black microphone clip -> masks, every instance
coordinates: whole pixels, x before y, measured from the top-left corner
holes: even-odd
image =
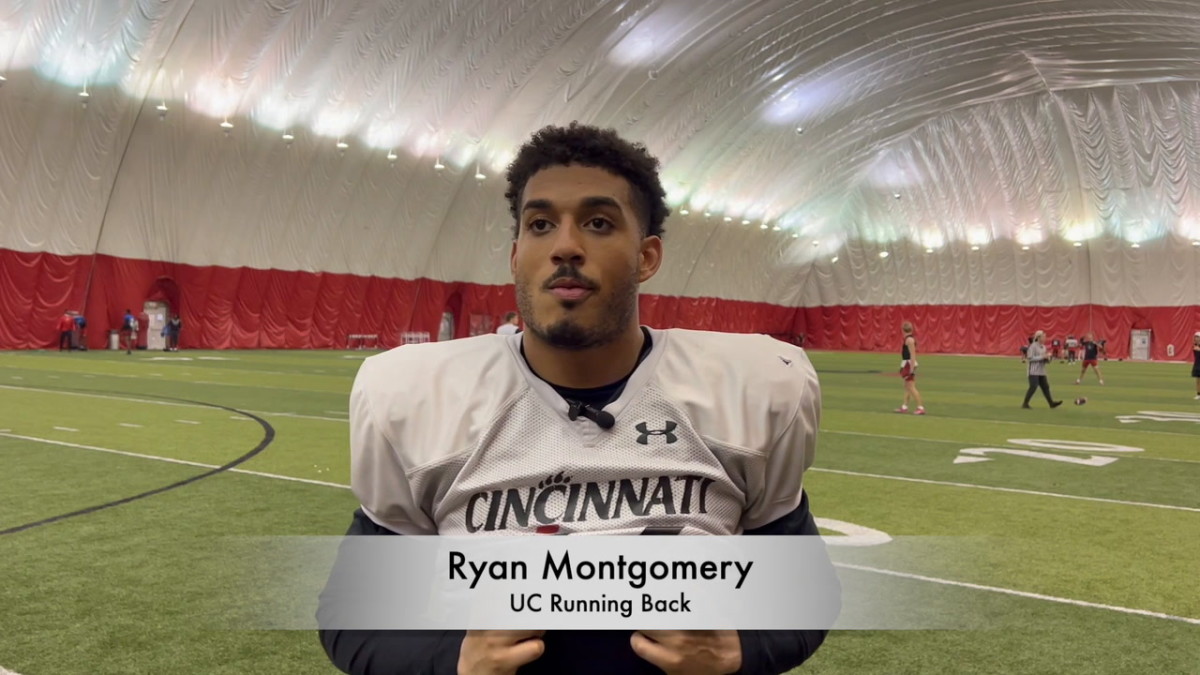
[[[603,429],[609,429],[613,427],[615,423],[615,419],[613,415],[603,410],[594,408],[583,402],[568,399],[569,406],[568,413],[568,417],[571,421],[575,421],[581,415],[593,422]]]

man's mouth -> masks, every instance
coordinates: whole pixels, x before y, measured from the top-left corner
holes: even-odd
[[[592,289],[587,285],[574,279],[558,279],[551,283],[549,288],[549,292],[556,297],[562,300],[578,301],[586,297],[592,293]]]

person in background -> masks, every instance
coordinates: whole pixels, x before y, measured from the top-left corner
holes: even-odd
[[[502,335],[512,335],[520,332],[518,313],[510,311],[505,314],[502,324],[496,329],[495,333]]]
[[[1046,372],[1046,365],[1050,360],[1043,342],[1045,337],[1044,331],[1039,330],[1034,333],[1034,340],[1030,345],[1027,357],[1028,363],[1028,374],[1029,386],[1022,407],[1027,409],[1031,408],[1029,400],[1040,387],[1051,409],[1062,405],[1062,400],[1054,400],[1051,395]]]
[[[74,312],[74,320],[76,328],[76,349],[83,351],[87,351],[87,334],[86,336],[87,322],[86,317],[80,312]]]
[[[182,323],[178,314],[173,314],[170,320],[164,326],[164,332],[166,339],[166,345],[163,351],[178,351],[178,346]]]
[[[1100,385],[1105,384],[1100,370],[1098,366],[1098,361],[1100,346],[1095,340],[1092,333],[1088,333],[1084,337],[1082,344],[1083,352],[1082,368],[1080,374],[1075,383],[1080,384],[1082,379],[1085,375],[1088,368],[1091,367],[1096,374]]]
[[[900,375],[903,379],[905,391],[902,404],[895,412],[900,413],[908,413],[908,403],[911,397],[917,406],[913,414],[918,415],[926,415],[921,396],[915,383],[915,376],[918,363],[916,359],[916,341],[912,322],[905,321],[902,325],[903,340],[901,353],[902,359],[900,370]]]
[[[70,351],[73,347],[73,335],[75,328],[75,322],[70,311],[65,311],[62,316],[58,319],[57,326],[59,334],[59,351]]]
[[[1193,345],[1193,351],[1194,363],[1191,375],[1196,379],[1196,392],[1195,400],[1200,400],[1200,332],[1196,332],[1194,336]]]
[[[136,342],[139,327],[139,323],[137,319],[130,309],[126,309],[122,322],[120,335],[126,349],[127,355],[131,354]]]

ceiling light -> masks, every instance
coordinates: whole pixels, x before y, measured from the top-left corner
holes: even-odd
[[[801,134],[805,131],[804,130],[802,126],[798,126],[799,127],[796,127],[795,131],[797,134]]]
[[[336,147],[341,150],[345,150],[349,147],[348,143],[342,140],[340,140],[336,143]]]
[[[897,192],[894,192],[892,196],[893,196],[894,199],[899,200],[901,199],[901,193]]]
[[[732,217],[728,216],[726,216],[723,218],[724,222],[730,222],[733,220]]]
[[[743,219],[741,223],[743,225],[749,225],[751,221],[748,219]]]
[[[711,216],[711,212],[707,211],[705,211],[703,215],[707,218]]]
[[[475,175],[475,179],[478,181],[482,181],[486,179],[486,175],[481,172],[477,164]]]
[[[227,132],[231,130],[235,126],[226,119],[220,124],[221,128]]]
[[[1073,243],[1074,247],[1082,247],[1082,242],[1077,241]]]
[[[972,251],[977,251],[981,248],[977,245],[972,245],[971,248]]]
[[[164,113],[168,112],[168,108],[165,103],[166,102],[163,102],[156,106],[156,110],[160,112],[160,113]]]
[[[1199,247],[1200,247],[1200,240],[1195,240],[1191,242],[1192,246]]]
[[[398,157],[394,150],[389,150],[386,156],[387,160],[393,163]]]
[[[78,93],[78,96],[82,99],[86,99],[90,97],[89,91],[88,93],[86,89],[84,89]]]
[[[792,236],[791,234],[792,238],[798,238],[799,234],[794,232],[793,231]]]
[[[927,253],[932,253],[934,249],[930,248],[926,248],[925,251]]]
[[[837,263],[839,259],[838,255],[831,258],[831,263]]]
[[[1030,246],[1026,245],[1024,245],[1020,248],[1024,251],[1028,251],[1030,248]]]
[[[1132,249],[1133,248],[1140,248],[1140,244],[1136,242],[1135,242],[1131,244]]]
[[[690,214],[690,211],[687,209],[681,209],[680,214],[685,216]]]
[[[1,75],[0,76],[0,84],[1,84],[7,81],[7,79],[5,76]]]
[[[819,246],[820,243],[819,240],[814,240],[811,244],[815,247]]]
[[[760,229],[765,230],[769,227],[767,223],[763,223],[760,225]]]
[[[294,135],[289,132],[284,132],[282,135],[282,139],[286,142],[290,143],[295,139]]]
[[[886,258],[890,255],[888,251],[880,251],[879,253],[879,257],[882,258]]]
[[[772,227],[773,231],[779,231],[781,230],[781,226],[777,224]]]
[[[438,171],[442,171],[446,168],[444,164],[440,161],[440,156],[436,161],[433,168]]]

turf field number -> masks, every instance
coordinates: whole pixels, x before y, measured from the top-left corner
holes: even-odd
[[[1119,415],[1116,419],[1122,423],[1137,423],[1143,421],[1178,422],[1188,422],[1200,424],[1200,414],[1183,412],[1147,411],[1139,411],[1138,415]]]
[[[954,464],[974,463],[992,461],[988,454],[1002,454],[1082,465],[1099,467],[1114,463],[1119,458],[1094,455],[1085,458],[1031,450],[999,448],[967,448],[959,451],[959,455],[954,460]],[[1036,439],[1007,439],[1010,444],[1042,449],[1051,449],[1082,453],[1102,452],[1109,453],[1126,453],[1143,452],[1142,448],[1130,446],[1070,440]]]
[[[839,533],[845,536],[823,536],[825,543],[831,546],[874,546],[890,542],[892,538],[886,532],[843,521],[823,518],[814,518],[815,522],[819,528]]]
[[[1117,461],[1115,457],[1092,456],[1084,458],[1028,450],[993,448],[968,448],[960,450],[959,456],[955,458],[954,463],[959,464],[991,461],[986,454],[1004,454],[1076,464],[1090,466],[1104,466]]]

